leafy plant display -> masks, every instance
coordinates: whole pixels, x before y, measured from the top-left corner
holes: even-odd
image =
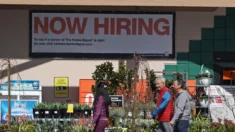
[[[222,119],[217,119],[220,121],[217,123],[211,123],[211,132],[234,132],[235,130],[235,123],[230,120],[224,119],[224,123],[222,123]]]
[[[62,109],[61,108],[61,104],[59,103],[53,103],[52,106],[53,109],[56,110]]]
[[[140,101],[137,105],[137,109],[142,110],[145,108],[145,104],[141,102]]]
[[[53,109],[54,105],[53,107],[53,104],[51,104],[45,103],[44,105],[44,109],[49,110]]]
[[[65,103],[61,103],[60,106],[61,109],[67,109],[68,105]]]
[[[155,124],[154,120],[149,120],[141,119],[137,119],[136,121],[136,125],[139,127],[144,128],[148,128],[152,125]]]
[[[81,105],[79,104],[74,104],[74,109],[80,109]]]
[[[147,101],[152,101],[157,102],[156,97],[157,90],[156,87],[156,78],[157,78],[154,72],[154,70],[150,70],[147,68],[146,67],[145,71],[147,83],[147,93],[149,93],[147,97],[146,95],[146,101],[149,102]]]
[[[91,109],[91,107],[89,105],[85,104],[84,107],[84,109]]]
[[[118,118],[122,118],[125,117],[125,110],[122,108],[110,108],[109,113],[109,117],[112,119]]]
[[[40,104],[36,104],[34,107],[34,109],[45,109],[45,103],[38,103]]]
[[[94,93],[95,95],[95,87],[98,82],[103,81],[107,83],[108,85],[108,90],[110,95],[115,95],[118,89],[122,89],[123,88],[125,89],[130,88],[133,81],[133,74],[132,70],[127,70],[124,62],[120,62],[119,65],[119,69],[118,71],[114,71],[114,68],[112,63],[110,62],[106,62],[96,66],[96,70],[92,73],[92,78],[95,80],[96,84],[91,87],[93,95]]]
[[[220,122],[214,122],[210,123],[209,119],[201,115],[200,112],[193,118],[193,122],[191,126],[190,124],[190,128],[189,131],[192,132],[201,132],[202,130],[206,132],[234,132],[235,130],[235,123],[230,120],[224,119],[223,123],[222,121],[223,120],[219,118],[218,121]]]
[[[20,122],[19,128],[19,132],[34,132],[35,130],[35,126],[33,122],[31,121],[27,121],[25,122]]]
[[[213,75],[208,71],[210,70],[207,70],[203,71],[204,64],[203,66],[202,64],[201,69],[201,70],[199,74],[195,76],[196,79],[205,78],[213,78]]]
[[[36,109],[44,109],[48,110],[53,109],[55,110],[66,109],[68,108],[68,104],[64,103],[40,103],[36,104],[33,108]],[[77,103],[75,104],[74,105],[74,109],[77,109],[86,110],[84,109],[89,110],[93,108],[86,104],[82,105],[81,105]]]
[[[209,130],[210,126],[210,124],[208,118],[205,117],[200,114],[200,111],[193,119],[193,123],[194,124],[190,125],[190,131],[195,132],[202,132],[200,131],[205,130],[207,132]]]
[[[199,73],[201,74],[197,74],[195,77],[196,79],[205,78],[213,78],[213,75],[212,74],[204,73]]]

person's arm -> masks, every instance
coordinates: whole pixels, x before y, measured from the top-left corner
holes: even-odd
[[[98,100],[95,105],[95,113],[93,113],[94,115],[93,122],[92,120],[92,125],[94,125],[97,121],[101,114],[102,110],[102,106],[104,102],[104,97],[100,96]]]
[[[185,107],[187,100],[188,99],[184,96],[179,96],[178,99],[179,97],[178,101],[179,100],[176,105],[175,109],[175,113],[171,121],[171,122],[175,123],[176,120],[179,119],[180,115],[184,114],[183,113],[183,111]]]
[[[166,91],[163,96],[162,99],[162,100],[158,108],[155,109],[151,114],[151,115],[153,118],[158,114],[161,112],[163,111],[161,110],[164,110],[170,101],[171,97],[170,93],[167,91]]]

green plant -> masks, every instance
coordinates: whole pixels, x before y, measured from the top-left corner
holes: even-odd
[[[181,73],[177,72],[178,73],[174,73],[173,76],[172,74],[173,78],[172,80],[166,79],[165,85],[169,88],[173,85],[173,81],[176,80],[184,80],[183,75]]]
[[[137,109],[136,112],[137,113],[136,116],[138,118],[144,118],[144,114],[145,116],[144,111],[145,110],[139,109]]]
[[[60,105],[60,109],[67,109],[68,105],[65,103],[61,103]]]
[[[50,110],[54,108],[54,105],[49,103],[45,103],[44,105],[44,109]]]
[[[24,122],[21,122],[19,126],[19,132],[34,132],[35,130],[35,126],[32,121],[28,121]]]
[[[215,122],[211,123],[211,132],[234,132],[235,130],[235,123],[231,120],[224,119],[224,123],[222,125],[222,119],[219,118],[219,120],[218,118],[219,122]]]
[[[35,105],[34,108],[35,109],[45,109],[45,103],[39,103]]]
[[[210,130],[210,124],[208,118],[204,117],[200,114],[200,111],[195,117],[194,115],[193,122],[190,127],[190,129],[189,127],[190,132],[201,132],[203,128],[206,132]]]
[[[199,98],[200,99],[208,99],[210,97],[208,95],[204,95]]]
[[[140,102],[137,104],[137,109],[139,110],[143,110],[145,106],[146,105]]]
[[[156,81],[155,81],[157,77],[156,76],[154,73],[154,71],[152,70],[149,71],[147,67],[145,70],[145,71],[147,83],[147,86],[151,88],[152,89],[156,89]]]
[[[109,84],[112,77],[114,76],[113,65],[111,62],[106,62],[102,64],[96,66],[96,70],[92,73],[92,77],[95,81],[96,84],[95,85],[101,81],[105,81],[108,85]],[[93,84],[92,88],[92,92],[95,93],[95,87]]]
[[[62,123],[59,123],[57,124],[58,132],[69,132],[73,131],[72,127],[69,123],[68,120],[65,119],[64,118]]]
[[[92,129],[89,128],[81,125],[82,126],[78,126],[77,130],[78,128],[78,132],[92,132]],[[73,128],[73,130],[74,130],[74,129]]]
[[[117,90],[122,88],[127,89],[125,88],[130,88],[133,81],[133,74],[132,70],[127,70],[124,62],[120,62],[119,65],[119,70],[117,71],[113,71],[113,64],[110,62],[106,62],[96,66],[96,70],[92,73],[92,77],[95,81],[95,85],[92,85],[91,89],[93,94],[95,94],[95,86],[101,81],[103,81],[108,84],[108,91],[110,95],[112,95],[116,94]]]
[[[85,110],[85,106],[83,105],[81,105],[80,108],[80,110]]]
[[[59,110],[61,108],[61,104],[59,103],[53,103],[52,105],[52,109],[57,110]]]
[[[156,103],[152,101],[145,103],[144,109],[147,111],[153,111],[156,107]]]
[[[53,131],[54,126],[58,125],[56,124],[54,124],[54,122],[48,119],[46,119],[42,121],[42,120],[35,121],[35,131],[38,132],[49,132]]]
[[[84,109],[89,110],[92,108],[88,105],[86,103],[84,106]]]
[[[80,104],[76,103],[75,105],[74,103],[74,109],[80,109]]]
[[[166,79],[165,83],[166,87],[170,88],[173,84],[173,81],[175,80],[170,80]]]
[[[21,132],[19,129],[19,125],[12,125],[12,127],[11,125],[9,129],[4,131],[5,132]]]
[[[156,85],[156,78],[157,78],[154,72],[154,70],[150,70],[150,72],[148,68],[146,68],[145,71],[147,83],[147,92],[150,93],[152,93],[147,96],[146,95],[146,99],[145,97],[146,101],[154,100],[155,102],[157,101],[155,97],[157,92]]]
[[[125,110],[122,108],[110,108],[109,115],[110,119],[121,118],[125,117]]]
[[[196,79],[205,78],[213,78],[213,75],[212,74],[204,73],[200,73],[195,76]]]

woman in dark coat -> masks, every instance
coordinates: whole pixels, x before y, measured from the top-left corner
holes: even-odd
[[[108,88],[106,83],[102,82],[101,82],[97,85],[96,90],[96,92],[94,102],[93,120],[92,123],[93,127],[95,124],[94,132],[104,132],[106,126],[107,127],[108,125],[108,120],[109,112],[109,108],[108,108],[111,103],[111,100],[108,93]]]

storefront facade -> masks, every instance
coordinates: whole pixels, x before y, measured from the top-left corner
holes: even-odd
[[[73,102],[77,102],[78,97],[79,79],[91,79],[92,73],[95,69],[95,66],[104,62],[109,61],[113,63],[115,70],[118,70],[118,63],[121,59],[97,58],[74,58],[69,59],[53,58],[48,57],[46,58],[34,57],[30,56],[31,44],[32,39],[30,25],[30,10],[29,6],[4,6],[0,11],[1,20],[0,23],[0,37],[1,42],[0,55],[1,59],[9,57],[17,62],[12,63],[17,67],[13,67],[12,71],[14,74],[11,79],[17,79],[16,73],[18,72],[23,80],[39,80],[42,86],[42,101],[47,102],[64,101],[70,98]],[[175,71],[179,72],[186,71],[188,72],[188,78],[195,80],[195,75],[200,71],[200,67],[203,63],[207,69],[213,74],[222,74],[215,72],[215,67],[213,54],[216,52],[234,52],[235,48],[234,44],[235,40],[233,36],[235,27],[233,23],[235,19],[235,10],[232,8],[216,8],[213,7],[209,8],[192,8],[188,9],[186,8],[174,9],[176,11],[170,11],[174,8],[168,8],[160,12],[168,12],[175,14],[174,23],[174,37],[173,35],[174,46],[172,45],[174,50],[175,58],[159,59],[149,59],[148,61],[150,68],[159,71],[165,70],[170,72]],[[69,77],[69,98],[54,98],[54,77]],[[112,11],[111,7],[100,7],[92,8],[81,7],[65,8],[67,7],[32,6],[33,10],[50,10],[62,12],[69,9],[78,10]],[[127,12],[149,11],[159,13],[158,9],[143,7],[138,8],[130,7],[115,7],[114,10]],[[216,79],[213,81],[218,84],[221,83]],[[165,75],[168,79],[172,77],[171,75]],[[74,3],[67,1],[71,5]],[[137,2],[137,4],[141,4],[141,2]],[[152,4],[148,2],[144,4]],[[3,81],[7,81],[5,77]],[[53,3],[46,3],[49,5]],[[58,1],[59,3],[63,1]]]

